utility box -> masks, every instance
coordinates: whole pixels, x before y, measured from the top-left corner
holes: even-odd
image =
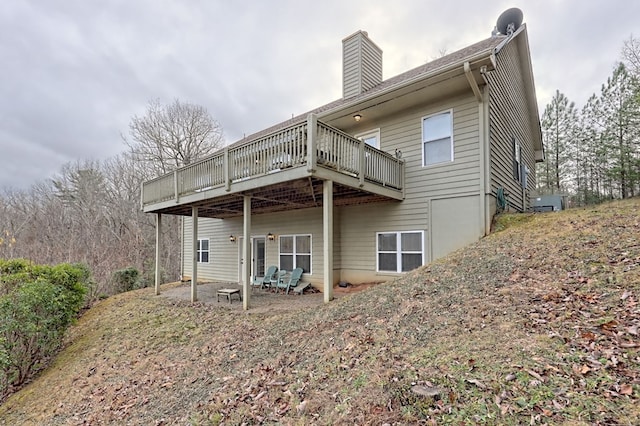
[[[532,197],[532,203],[533,211],[537,212],[541,212],[560,211],[566,209],[566,195],[560,194],[555,194],[551,195],[544,195],[536,196]]]

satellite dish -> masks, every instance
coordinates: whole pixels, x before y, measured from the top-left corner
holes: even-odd
[[[518,8],[510,8],[502,13],[499,17],[496,25],[497,29],[501,34],[506,35],[510,35],[518,29],[522,23],[523,17],[523,12]]]

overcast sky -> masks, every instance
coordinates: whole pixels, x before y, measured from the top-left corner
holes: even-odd
[[[294,0],[233,1],[211,0],[5,0],[0,9],[0,188],[26,189],[37,182],[54,176],[63,164],[80,159],[103,160],[126,150],[120,134],[127,134],[131,117],[144,115],[149,100],[157,99],[166,104],[175,99],[204,106],[222,125],[227,143],[341,97],[341,39],[359,30],[365,30],[383,52],[383,75],[386,79],[435,58],[444,50],[449,53],[489,36],[500,13],[513,6],[522,9],[528,29],[540,113],[557,88],[581,108],[592,93],[599,91],[619,57],[623,42],[632,34],[640,37],[640,0],[529,1],[335,0],[312,1]]]

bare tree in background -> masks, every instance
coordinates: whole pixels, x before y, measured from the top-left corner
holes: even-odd
[[[221,125],[215,121],[204,107],[175,100],[171,105],[163,105],[157,100],[149,103],[146,114],[142,117],[134,116],[129,125],[131,140],[123,136],[125,142],[130,150],[130,154],[135,161],[144,164],[146,169],[154,174],[163,174],[181,166],[189,164],[198,159],[213,153],[223,147],[223,131]]]
[[[630,73],[639,78],[640,78],[640,39],[634,38],[632,34],[628,39],[624,41],[622,51],[622,59]]]

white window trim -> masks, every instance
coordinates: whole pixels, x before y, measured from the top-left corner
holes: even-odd
[[[354,135],[354,138],[361,140],[363,140],[367,138],[368,137],[375,136],[376,138],[376,146],[372,146],[375,147],[373,148],[380,149],[380,142],[381,144],[380,135],[380,128],[376,128],[369,131],[364,132]]]
[[[310,259],[309,266],[310,264],[310,269],[308,273],[306,271],[304,275],[312,275],[313,269],[313,239],[312,234],[289,234],[285,235],[278,235],[278,267],[281,268],[280,258],[282,254],[287,255],[293,255],[293,268],[297,268],[296,261],[297,252],[296,249],[296,237],[309,237],[310,251],[309,253],[300,253],[304,255],[309,255]],[[282,253],[280,250],[281,245],[279,240],[283,237],[293,237],[293,253]]]
[[[425,251],[424,230],[408,230],[406,231],[392,231],[376,232],[376,272],[383,273],[407,273],[402,271],[402,253],[414,254],[421,253],[421,265],[425,265]],[[379,247],[379,234],[396,234],[397,244],[396,257],[396,271],[380,270],[379,259],[380,250]],[[403,252],[401,249],[401,235],[405,233],[419,233],[421,236],[421,244],[422,250],[419,252],[409,251]],[[390,253],[386,251],[383,253]]]
[[[197,263],[206,263],[206,264],[210,263],[211,253],[210,239],[208,238],[198,238],[197,241],[198,241],[197,246]],[[202,250],[202,241],[207,241],[208,245],[207,243],[208,249],[206,250]],[[202,262],[202,253],[203,253],[206,252],[207,254],[207,260],[206,262]]]
[[[420,145],[422,160],[422,167],[433,167],[448,164],[454,161],[454,135],[453,112],[453,108],[446,110],[444,110],[431,114],[422,117],[420,122],[421,130],[421,147]],[[451,140],[450,147],[450,160],[432,164],[426,164],[425,151],[424,147],[426,142],[424,132],[424,121],[427,119],[439,115],[446,113],[450,114],[451,120],[450,119],[451,124],[450,135]]]

